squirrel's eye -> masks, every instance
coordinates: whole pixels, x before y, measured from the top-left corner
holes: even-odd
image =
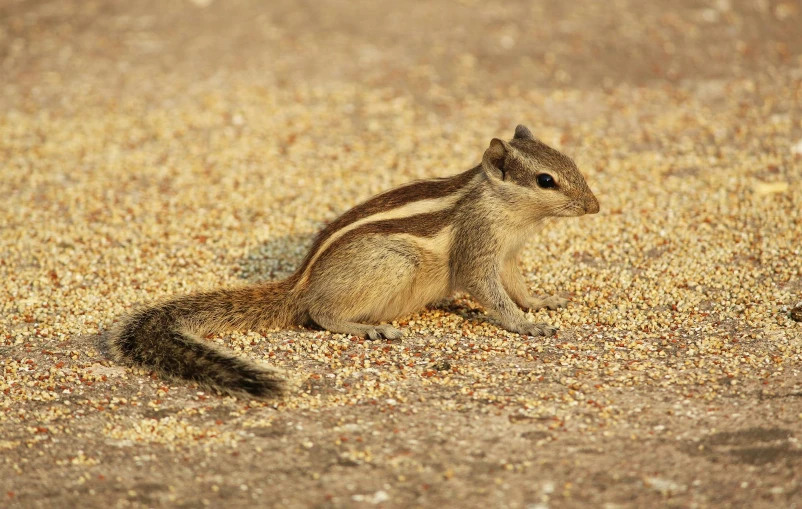
[[[554,179],[551,175],[543,173],[544,174],[538,174],[536,178],[538,186],[542,188],[552,188],[556,187],[556,183]]]

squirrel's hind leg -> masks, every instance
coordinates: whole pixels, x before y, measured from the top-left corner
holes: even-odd
[[[388,325],[370,325],[359,322],[377,323],[394,319],[423,307],[428,302],[417,302],[415,289],[421,267],[423,255],[414,242],[392,236],[382,235],[371,235],[357,238],[339,245],[334,245],[317,260],[310,273],[308,285],[304,292],[306,299],[304,306],[310,319],[318,325],[332,332],[357,335],[373,339],[396,339],[402,336],[402,332]]]

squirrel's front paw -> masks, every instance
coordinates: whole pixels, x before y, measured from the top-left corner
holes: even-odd
[[[557,296],[548,296],[542,299],[538,298],[531,298],[527,303],[527,307],[532,311],[544,308],[547,308],[554,311],[560,307],[566,307],[569,301],[567,299]]]
[[[518,324],[509,328],[510,331],[519,333],[524,335],[535,336],[545,336],[547,337],[555,335],[558,330],[559,329],[544,323],[538,323],[524,322],[526,323]]]

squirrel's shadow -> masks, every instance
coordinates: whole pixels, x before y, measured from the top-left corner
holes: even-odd
[[[248,251],[246,255],[236,260],[236,266],[234,270],[237,277],[251,283],[266,281],[275,281],[284,279],[293,273],[300,265],[314,239],[314,234],[295,234],[277,237],[261,243]]]

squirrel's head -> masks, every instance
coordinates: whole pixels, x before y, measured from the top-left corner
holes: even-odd
[[[492,189],[502,198],[507,206],[525,212],[530,211],[535,217],[556,216],[568,217],[598,213],[599,203],[572,159],[558,151],[537,140],[524,125],[518,125],[513,140],[509,142],[493,138],[483,157],[482,167],[492,185]]]

